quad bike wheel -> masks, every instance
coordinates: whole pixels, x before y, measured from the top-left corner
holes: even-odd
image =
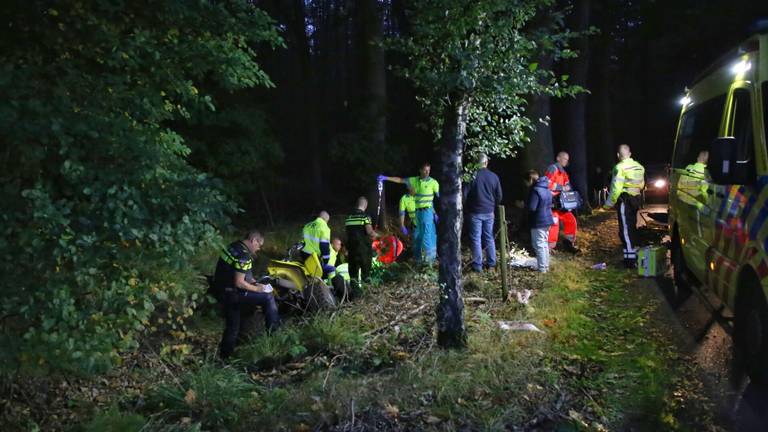
[[[324,283],[320,278],[311,278],[304,288],[303,293],[306,311],[315,312],[323,310],[334,310],[337,306],[336,300],[330,287]]]

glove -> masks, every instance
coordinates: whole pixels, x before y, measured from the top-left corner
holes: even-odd
[[[388,177],[382,174],[379,174],[377,177],[377,182],[382,182],[386,180],[387,178]]]
[[[403,235],[408,236],[409,232],[407,228],[408,227],[402,226],[401,225],[400,229]]]
[[[266,284],[265,286],[264,284],[263,292],[266,293],[271,293],[274,291],[272,286],[270,285],[272,284]]]

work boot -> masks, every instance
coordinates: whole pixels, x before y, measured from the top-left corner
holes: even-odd
[[[571,253],[575,255],[580,253],[581,251],[574,245],[573,241],[567,239],[563,241],[563,250],[567,252]]]

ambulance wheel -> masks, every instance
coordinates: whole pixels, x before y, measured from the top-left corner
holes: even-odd
[[[685,300],[692,293],[691,275],[684,258],[681,244],[680,243],[679,235],[676,233],[672,243],[671,259],[673,267],[673,277],[674,281],[673,294],[673,301],[679,303]]]
[[[735,321],[734,344],[737,362],[741,364],[752,382],[762,387],[768,386],[768,306],[760,285],[754,276],[747,284],[740,284],[744,289],[737,302]]]
[[[322,280],[312,277],[305,287],[303,291],[306,308],[307,311],[312,312],[316,312],[322,310],[334,310],[337,306],[336,300],[330,287],[325,284]]]

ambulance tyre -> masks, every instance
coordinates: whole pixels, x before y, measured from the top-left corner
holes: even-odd
[[[736,308],[734,339],[735,355],[737,362],[743,365],[745,371],[750,378],[751,382],[762,387],[768,386],[768,307],[760,285],[755,276],[750,274],[739,286],[744,288],[739,295]]]
[[[692,288],[690,280],[691,276],[684,258],[679,236],[676,231],[673,241],[671,255],[671,259],[673,267],[674,290],[673,294],[675,302],[681,302],[687,298],[692,292]]]
[[[311,278],[304,288],[303,293],[306,310],[310,312],[315,312],[323,310],[334,310],[337,306],[336,300],[330,287],[321,280],[317,278]]]

